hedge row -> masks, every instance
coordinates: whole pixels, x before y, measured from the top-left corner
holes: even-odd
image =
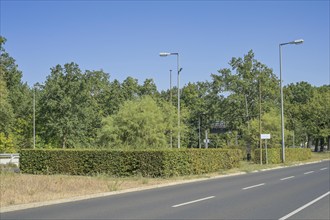
[[[170,150],[137,150],[133,151],[115,150],[63,150],[58,149],[54,150],[22,150],[20,153],[20,168],[23,173],[36,174],[58,174],[81,175],[86,175],[105,174],[113,176],[127,176],[138,175],[154,177],[163,177],[194,174],[200,174],[219,171],[221,169],[227,169],[239,166],[239,162],[242,158],[242,154],[241,150],[233,149],[228,150],[220,149],[188,149],[180,150],[176,149]]]
[[[311,150],[312,149],[306,148],[286,148],[285,151],[285,161],[288,162],[301,161],[305,160],[310,159],[312,155]],[[281,148],[271,148],[267,150],[268,158],[268,163],[271,164],[278,164],[282,162],[281,158],[282,150]],[[255,149],[254,154],[255,152],[254,158],[254,162],[256,163],[260,163],[260,149]],[[264,149],[262,151],[262,158],[264,164],[266,161],[266,153]]]

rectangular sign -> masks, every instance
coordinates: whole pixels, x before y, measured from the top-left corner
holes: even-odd
[[[261,134],[261,139],[270,139],[271,137],[271,135],[269,134]]]

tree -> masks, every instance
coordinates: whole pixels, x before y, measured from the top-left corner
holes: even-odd
[[[270,134],[271,138],[268,142],[268,146],[271,147],[280,147],[281,145],[281,122],[279,110],[275,109],[273,109],[268,112],[263,114],[261,118],[262,133],[265,134]],[[252,142],[253,146],[258,146],[259,144],[260,137],[259,128],[259,119],[253,119],[250,124],[250,130],[252,137]],[[288,140],[289,135],[289,131],[285,129],[285,139]]]
[[[97,126],[100,114],[100,109],[97,105],[100,97],[102,97],[102,89],[99,88],[95,82],[99,78],[93,76],[95,73],[88,72],[86,75],[82,73],[77,64],[74,63],[64,64],[64,68],[59,65],[51,69],[51,75],[47,77],[46,83],[44,87],[44,91],[40,101],[41,108],[40,111],[40,120],[44,125],[43,136],[47,143],[64,148],[71,147],[86,147],[92,143],[96,135],[95,125]]]
[[[138,82],[138,80],[131,77],[127,77],[123,82],[121,86],[122,87],[122,91],[124,98],[125,102],[127,100],[131,100],[137,98],[139,96],[139,92],[140,88]]]
[[[0,133],[2,133],[7,136],[12,132],[12,128],[15,120],[13,110],[11,104],[9,103],[8,96],[8,90],[6,86],[6,82],[4,80],[2,75],[0,75]]]
[[[305,114],[309,114],[309,122],[308,127],[310,132],[315,140],[315,149],[316,153],[319,149],[318,148],[319,143],[321,147],[319,151],[324,151],[325,140],[326,138],[329,143],[330,125],[329,102],[330,86],[329,85],[325,86],[322,86],[316,89],[308,107],[306,110]]]
[[[99,135],[99,142],[101,146],[113,148],[124,147],[132,149],[143,148],[164,148],[168,146],[168,141],[165,134],[169,126],[165,125],[170,121],[166,121],[167,117],[160,107],[157,104],[150,96],[145,96],[141,98],[133,100],[126,101],[122,107],[119,110],[117,114],[108,117],[103,120],[103,125]]]
[[[204,82],[199,82],[197,83],[188,83],[188,85],[182,88],[182,96],[181,96],[183,109],[187,109],[189,112],[189,118],[187,119],[188,133],[187,142],[188,140],[187,146],[192,147],[199,147],[199,126],[201,126],[201,135],[203,138],[205,130],[208,128],[208,121],[207,119],[211,110],[208,101],[212,100],[207,96],[208,92],[208,83]]]
[[[115,113],[119,110],[119,107],[123,104],[124,100],[124,97],[122,92],[122,88],[120,83],[118,80],[114,80],[110,85],[110,92],[107,100],[108,106],[109,115],[111,115]]]
[[[218,74],[211,74],[212,80],[211,85],[213,97],[215,97],[221,93],[226,98],[218,99],[218,118],[221,118],[227,126],[228,129],[232,131],[237,131],[237,134],[241,133],[246,142],[248,153],[250,150],[251,134],[249,130],[250,121],[258,118],[260,113],[259,108],[260,99],[259,96],[261,91],[262,112],[266,113],[277,106],[278,106],[278,100],[279,82],[272,70],[255,59],[253,51],[251,50],[242,58],[232,58],[230,62],[231,69],[226,68],[218,70]],[[236,71],[233,74],[232,71]]]
[[[156,86],[153,79],[146,79],[143,84],[140,88],[140,95],[143,96],[148,95],[154,97],[158,95],[157,87]]]
[[[285,117],[287,122],[286,125],[287,128],[292,131],[291,133],[293,134],[295,139],[295,143],[300,143],[304,144],[307,140],[312,138],[314,131],[315,133],[313,126],[314,122],[309,120],[311,115],[306,115],[306,112],[314,95],[314,90],[313,86],[306,82],[300,82],[295,84],[290,84],[284,88],[284,93],[285,103],[284,101]]]
[[[304,144],[307,140],[308,147],[311,147],[313,140],[315,143],[315,150],[318,151],[318,146],[320,143],[322,151],[326,140],[329,141],[330,126],[329,109],[329,102],[330,86],[313,87],[313,86],[306,82],[300,82],[295,84],[291,84],[285,87],[285,108],[288,121],[287,127],[293,131],[295,135],[295,139],[299,142]]]
[[[0,36],[0,75],[1,85],[3,93],[2,107],[9,107],[3,113],[10,117],[5,119],[10,123],[5,125],[6,129],[2,129],[7,131],[7,135],[9,135],[8,131],[10,131],[11,135],[14,145],[18,148],[24,148],[31,147],[32,139],[32,92],[27,85],[28,84],[22,82],[22,72],[18,69],[18,65],[15,63],[15,59],[8,54],[4,48],[4,46],[6,39]],[[14,120],[12,120],[11,113],[13,116]]]

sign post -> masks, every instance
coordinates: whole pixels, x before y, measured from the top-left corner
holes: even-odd
[[[261,137],[260,138],[265,140],[265,156],[266,164],[268,164],[268,160],[267,145],[267,140],[271,138],[271,135],[269,134],[261,134]]]

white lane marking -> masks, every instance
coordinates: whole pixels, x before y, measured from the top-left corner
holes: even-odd
[[[325,168],[321,168],[320,170],[324,170],[328,169],[326,166]]]
[[[304,205],[290,213],[286,215],[279,219],[279,220],[283,220],[287,219],[292,216],[304,209],[316,202],[320,200],[330,194],[330,191],[328,191],[328,192],[315,199],[308,203]]]
[[[247,187],[241,189],[244,190],[249,189],[257,187],[264,185],[266,184],[264,183],[260,183],[262,184],[259,184]]]
[[[306,172],[303,174],[309,174],[315,172],[313,171],[308,171],[310,172]]]
[[[290,179],[296,177],[294,176],[288,176],[290,177],[286,177],[279,180],[285,180]]]
[[[184,203],[179,204],[172,206],[174,208],[190,204],[206,200],[214,198],[216,196],[211,196],[209,197],[203,198],[196,200],[191,201]]]

